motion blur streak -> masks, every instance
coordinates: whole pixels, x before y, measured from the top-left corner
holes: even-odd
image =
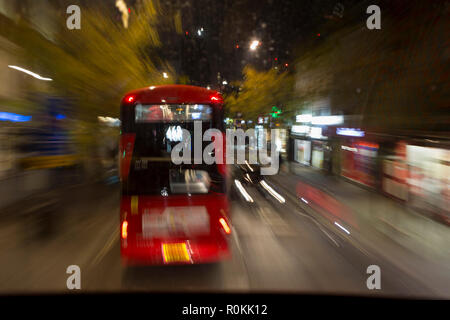
[[[245,163],[251,172],[254,172],[254,170],[249,164],[247,160],[245,160]]]
[[[7,67],[23,72],[32,76],[37,79],[47,81],[52,81],[52,79],[50,78],[43,77],[35,73],[25,69],[17,66],[10,65]]]
[[[319,213],[320,213],[332,223],[336,217],[337,218],[343,221],[356,228],[358,227],[357,221],[354,216],[351,208],[346,205],[341,201],[328,192],[326,192],[316,187],[304,182],[298,181],[296,187],[297,193],[297,197],[306,203],[313,207],[317,208]],[[305,200],[306,197],[309,200]]]
[[[118,9],[122,14],[122,22],[125,29],[129,28],[128,27],[129,14],[127,6],[124,0],[116,0],[116,2],[115,4]]]
[[[30,121],[32,117],[30,116],[28,116],[17,114],[6,112],[0,112],[0,121],[4,121],[21,122],[25,122]]]
[[[283,197],[279,194],[270,186],[266,183],[267,182],[263,180],[259,182],[264,188],[265,189],[276,199],[281,203],[285,203],[286,202],[284,197]]]
[[[122,226],[122,232],[121,230],[122,239],[126,239],[127,237],[128,223],[127,221],[123,221]]]
[[[338,223],[336,221],[335,224],[336,225],[348,234],[350,234],[350,232],[345,228]]]
[[[247,202],[254,202],[252,198],[245,189],[242,185],[240,181],[236,179],[234,182],[240,192]]]
[[[231,232],[231,230],[228,225],[224,218],[220,218],[219,220],[225,232],[225,233],[230,234]]]

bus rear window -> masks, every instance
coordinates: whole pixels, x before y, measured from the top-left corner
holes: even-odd
[[[212,108],[207,105],[198,104],[188,105],[144,105],[138,104],[135,108],[135,123],[156,122],[168,122],[193,121],[197,120],[202,121],[207,121],[212,119]]]

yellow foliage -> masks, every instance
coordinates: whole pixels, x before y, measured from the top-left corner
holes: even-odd
[[[99,115],[106,116],[118,116],[118,108],[121,98],[125,92],[152,84],[172,83],[176,78],[172,67],[165,62],[160,57],[150,56],[152,49],[161,45],[157,29],[158,23],[167,18],[161,15],[158,1],[144,1],[137,12],[138,16],[130,20],[128,28],[124,28],[122,24],[98,9],[83,9],[80,30],[71,30],[63,28],[56,38],[54,43],[34,34],[31,27],[25,24],[21,26],[21,32],[16,34],[25,54],[24,61],[33,61],[42,69],[53,78],[52,85],[61,96],[75,97],[78,118],[95,120]],[[156,63],[163,66],[164,70],[159,70],[155,67]],[[166,72],[169,76],[166,80],[161,73]]]
[[[249,119],[255,118],[259,115],[270,113],[273,106],[285,105],[289,102],[292,92],[293,78],[287,73],[279,73],[273,69],[266,71],[258,71],[248,66],[243,69],[244,79],[240,88],[239,94],[226,96],[225,99],[228,115],[234,117],[237,112],[241,112],[244,118]]]

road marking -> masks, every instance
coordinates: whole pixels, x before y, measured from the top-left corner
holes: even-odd
[[[239,238],[235,227],[233,226],[231,227],[232,231],[232,236],[238,250],[240,257],[241,260],[245,270],[245,281],[247,285],[247,289],[248,288],[250,287],[250,283],[249,268],[248,268],[246,260],[241,247]]]
[[[232,226],[232,234],[231,232],[234,242],[235,240],[236,245],[241,256],[243,256],[242,247],[241,249],[239,238],[238,238],[236,230],[234,226]]]
[[[412,235],[405,231],[397,227],[392,223],[386,220],[385,218],[379,217],[378,219],[382,222],[388,226],[392,228],[398,232],[406,236],[411,237],[412,237]]]
[[[338,227],[344,231],[349,235],[350,235],[350,232],[345,228],[337,222],[335,220],[334,224],[338,226]]]
[[[325,235],[338,247],[340,247],[339,243],[324,229],[320,223],[316,221],[316,219],[306,214],[300,213],[297,209],[297,214],[310,218]]]
[[[279,214],[276,210],[272,211],[267,207],[266,206],[262,207],[259,207],[257,212],[263,222],[267,225],[271,232],[272,236],[293,236],[296,234],[289,225]]]
[[[269,236],[273,238],[277,238],[276,237],[273,231],[269,220],[264,212],[266,208],[267,207],[262,207],[258,206],[256,209],[257,215],[258,215],[261,222],[262,227],[264,227],[262,230],[266,231],[267,236]]]
[[[104,257],[112,247],[117,240],[118,240],[119,234],[119,233],[115,231],[110,239],[106,242],[105,246],[101,249],[97,256],[94,258],[93,263],[95,265],[97,265]]]

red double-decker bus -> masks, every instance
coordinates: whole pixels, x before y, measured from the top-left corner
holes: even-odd
[[[142,264],[189,264],[215,262],[230,256],[229,239],[231,228],[229,217],[229,204],[227,196],[227,174],[225,164],[185,163],[175,165],[171,157],[172,149],[181,141],[185,129],[194,137],[194,121],[201,121],[202,135],[207,129],[215,128],[224,131],[223,110],[223,98],[218,92],[199,87],[183,85],[163,85],[148,87],[132,91],[124,96],[121,105],[120,172],[121,184],[120,231],[122,261],[127,265]],[[196,141],[192,138],[192,150],[194,150]],[[202,149],[211,142],[202,142]]]

